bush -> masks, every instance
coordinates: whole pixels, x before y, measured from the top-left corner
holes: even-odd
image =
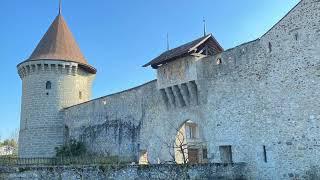
[[[57,147],[55,148],[56,152],[56,156],[59,157],[72,157],[81,156],[86,154],[86,148],[83,142],[79,142],[73,139],[72,138],[69,142],[64,145],[60,147]]]
[[[3,146],[10,146],[16,148],[17,146],[17,142],[13,139],[7,139],[2,142],[0,142],[0,147]]]

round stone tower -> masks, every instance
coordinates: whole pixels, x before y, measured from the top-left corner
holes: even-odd
[[[61,109],[90,100],[92,82],[96,73],[96,69],[88,64],[81,52],[60,11],[58,15],[32,54],[28,59],[17,65],[19,75],[22,80],[22,98],[19,143],[19,157],[25,158],[32,157],[53,157],[55,154],[55,148],[62,145],[64,141],[64,122]]]

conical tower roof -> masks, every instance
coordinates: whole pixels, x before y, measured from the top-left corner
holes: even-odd
[[[41,60],[59,60],[76,62],[82,65],[91,72],[95,73],[97,71],[93,67],[88,64],[81,51],[75,40],[64,19],[60,12],[59,13],[39,43],[36,48],[31,55],[26,61]]]

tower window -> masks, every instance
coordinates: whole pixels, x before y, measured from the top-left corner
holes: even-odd
[[[83,92],[79,91],[79,99],[82,99],[82,93]]]
[[[46,88],[47,90],[51,89],[51,83],[52,82],[48,81],[46,83]]]
[[[196,137],[196,125],[194,124],[190,124],[192,123],[188,124],[188,127],[187,125],[189,133],[188,136],[189,139],[195,139]]]

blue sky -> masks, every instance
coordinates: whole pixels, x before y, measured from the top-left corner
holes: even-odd
[[[93,98],[102,96],[139,85],[155,78],[155,72],[150,68],[142,68],[141,66],[162,52],[166,49],[166,34],[169,33],[170,47],[174,47],[197,38],[203,34],[203,25],[202,20],[204,16],[207,23],[207,31],[212,33],[224,48],[227,49],[248,41],[258,38],[268,30],[286,14],[300,0],[223,0],[106,0],[92,0],[88,1],[70,0],[63,0],[62,12],[82,51],[90,64],[97,68],[98,72],[93,89]],[[19,126],[21,87],[21,82],[17,73],[16,65],[29,57],[35,47],[57,14],[58,10],[58,0],[5,0],[1,2],[0,21],[0,59],[2,67],[0,73],[1,86],[0,91],[0,135],[3,139],[9,136],[12,131]]]

